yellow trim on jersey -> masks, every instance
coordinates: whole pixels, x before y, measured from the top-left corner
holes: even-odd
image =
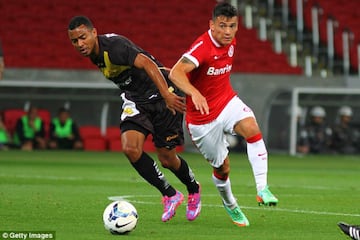
[[[131,68],[130,66],[117,65],[112,63],[111,63],[108,52],[106,51],[104,51],[104,59],[105,67],[101,68],[100,69],[103,74],[106,78],[113,78],[118,76],[124,71]]]

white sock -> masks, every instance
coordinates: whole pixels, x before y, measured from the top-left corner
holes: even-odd
[[[264,142],[263,139],[261,139],[257,141],[252,143],[247,142],[247,150],[248,158],[251,164],[256,184],[257,193],[258,192],[264,189],[267,185],[267,181],[268,161],[268,156],[266,147]]]
[[[231,189],[231,185],[230,178],[229,178],[226,180],[222,180],[217,178],[213,175],[212,174],[212,179],[222,199],[224,204],[231,209],[235,208],[237,205],[237,203],[235,197],[234,197]]]

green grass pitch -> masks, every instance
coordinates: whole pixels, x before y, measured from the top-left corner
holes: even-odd
[[[268,240],[311,239],[348,239],[340,231],[336,224],[341,221],[360,225],[360,189],[359,184],[360,156],[317,156],[295,157],[270,154],[268,179],[271,190],[279,199],[279,206],[270,208],[258,206],[255,199],[255,185],[249,163],[245,154],[231,154],[231,178],[233,191],[250,222],[250,226],[246,228],[239,228],[232,223],[222,206],[220,198],[211,180],[211,167],[198,153],[183,153],[182,155],[189,163],[202,187],[202,211],[198,219],[192,222],[187,221],[185,215],[185,203],[180,206],[175,217],[167,223],[161,222],[162,207],[160,195],[156,189],[148,185],[132,168],[122,153],[100,152],[56,152],[42,151],[36,152],[4,151],[0,154],[0,231],[56,231],[56,240],[66,240],[149,239],[153,240],[160,239],[182,240],[193,239],[215,240],[222,239],[264,239]],[[102,214],[111,196],[124,196],[138,209],[139,218],[137,228],[127,236],[113,236],[103,228]],[[185,188],[168,170],[162,169],[170,183],[185,194]]]

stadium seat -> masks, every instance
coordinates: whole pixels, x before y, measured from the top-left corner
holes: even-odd
[[[111,151],[115,151],[119,152],[122,151],[121,138],[121,132],[119,127],[115,126],[111,126],[106,128],[106,136],[105,136],[107,143],[108,149]]]
[[[311,11],[313,6],[318,6],[320,10],[319,21],[320,40],[324,44],[328,44],[327,27],[327,21],[329,17],[334,19],[334,45],[336,57],[340,59],[343,58],[343,46],[342,35],[344,30],[347,29],[351,31],[350,40],[350,63],[353,69],[358,69],[357,45],[360,39],[360,32],[358,31],[360,24],[360,20],[358,10],[359,4],[359,0],[340,0],[336,1],[322,0],[308,0],[304,2],[304,17],[305,27],[310,30],[312,30],[312,18]],[[291,13],[296,17],[296,0],[291,0],[290,5]]]
[[[106,136],[104,136],[108,139],[119,139],[121,135],[120,128],[116,126],[111,126],[107,127],[106,132]]]
[[[46,109],[38,109],[38,115],[42,120],[44,125],[45,133],[45,138],[49,138],[50,131],[51,115],[50,111]]]
[[[89,125],[82,125],[84,126],[80,126],[79,129],[80,136],[83,138],[102,138],[101,130],[99,126]]]
[[[85,151],[106,151],[107,149],[106,145],[106,141],[104,138],[100,137],[96,137],[92,138],[92,137],[90,138],[84,138],[83,141],[83,146]]]
[[[84,150],[93,151],[103,151],[107,150],[107,143],[105,137],[102,135],[101,130],[99,126],[89,125],[84,125],[79,127],[79,132],[83,142],[84,148]]]
[[[108,139],[107,142],[108,147],[109,151],[120,152],[122,151],[122,145],[121,140],[120,138],[116,139],[112,138],[114,139]]]
[[[15,131],[17,120],[21,117],[26,113],[23,109],[7,109],[3,111],[3,121],[9,133],[9,134],[13,135]]]
[[[58,0],[47,1],[33,0],[31,4],[27,1],[6,1],[6,4],[0,2],[0,9],[7,9],[0,14],[0,30],[7,66],[11,67],[69,69],[95,69],[94,65],[87,61],[70,46],[69,39],[63,35],[64,28],[72,16],[76,15],[80,12],[91,17],[97,27],[103,33],[115,32],[127,36],[135,43],[156,56],[165,66],[172,66],[195,39],[199,35],[207,30],[211,11],[213,6],[206,0],[199,0],[195,2],[178,0],[166,1],[149,1],[137,0],[129,1],[124,4],[120,1],[112,0],[99,2],[93,1],[89,4],[83,4],[88,2],[83,0],[66,2]],[[262,49],[264,53],[248,59],[247,52],[258,48],[259,41],[256,29],[246,30],[243,25],[239,23],[239,30],[238,43],[236,47],[236,57],[233,66],[233,72],[243,72],[278,73],[278,69],[267,68],[257,61],[263,59],[270,63],[276,54],[270,45],[270,41],[266,41]],[[295,74],[302,74],[295,70],[285,61],[280,73]],[[16,40],[21,38],[19,34],[27,36],[29,41],[25,42]],[[243,66],[238,63],[242,61],[249,61],[253,62]],[[293,12],[294,9],[294,0],[289,3]],[[251,31],[250,37],[246,35],[246,31]],[[162,45],[158,44],[159,39],[162,39]],[[197,21],[191,21],[195,15]],[[164,26],[167,30],[164,35]],[[182,30],[186,25],[186,31]],[[168,24],[163,26],[164,21]],[[134,20],[129,22],[128,18]],[[18,28],[13,28],[14,24]],[[245,40],[250,38],[250,42]]]

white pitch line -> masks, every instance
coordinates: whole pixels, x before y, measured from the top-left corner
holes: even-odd
[[[339,216],[360,217],[360,214],[345,213],[329,212],[325,212],[309,210],[293,209],[287,209],[276,207],[255,207],[245,206],[241,205],[242,210],[243,209],[257,210],[264,211],[262,210],[269,211],[285,212],[292,213],[310,214],[319,215],[324,215]],[[159,203],[155,201],[153,202],[145,201],[133,200],[133,198],[137,197],[141,197],[141,196],[130,195],[127,195],[123,196],[112,196],[108,199],[113,201],[125,199],[133,203],[148,205],[158,205]],[[212,204],[202,204],[202,207],[214,207],[223,208],[223,206],[222,205]],[[151,197],[149,196],[155,197],[155,195],[143,195],[142,197]]]
[[[13,174],[15,175],[10,174],[6,174],[0,173],[0,177],[12,178],[25,179],[33,179],[52,180],[56,180],[73,181],[77,181],[92,180],[110,182],[129,182],[126,180],[119,180],[115,178],[111,177],[113,178],[107,177],[109,178],[101,177],[97,177],[99,178],[93,177],[89,178],[89,177],[69,176],[64,176],[44,175],[27,175]],[[140,179],[132,181],[133,182],[144,182],[144,180]]]
[[[295,188],[302,189],[319,190],[342,190],[345,188],[343,187],[333,187],[328,185],[326,186],[319,186],[300,185],[281,185],[283,184],[279,185],[276,187],[283,188],[291,188],[291,189]]]
[[[92,180],[96,180],[108,182],[127,182],[127,180],[121,180],[111,177],[93,177],[89,178],[89,177],[69,176],[65,176],[43,175],[28,175],[14,174],[0,173],[0,177],[8,177],[26,179],[35,179],[56,180],[75,181]],[[344,187],[333,187],[328,185],[324,186],[318,185],[313,186],[305,185],[306,186],[300,185],[284,185],[280,184],[282,185],[274,185],[273,187],[281,188],[302,189],[319,190],[323,190],[340,191],[344,189]],[[131,182],[144,182],[144,180],[139,178]],[[360,189],[356,186],[352,186],[352,189],[356,191]],[[238,184],[233,184],[233,188],[235,188],[239,186]],[[248,185],[245,187],[252,187],[252,185]]]
[[[276,211],[296,213],[309,214],[324,215],[343,216],[360,217],[360,214],[341,213],[331,212],[324,212],[308,210],[294,209],[286,209],[275,207],[277,208],[262,208],[256,207],[240,206],[245,209],[258,210]],[[62,180],[67,180],[74,181],[83,180],[86,178],[72,176],[66,177],[49,176],[37,175],[18,175],[0,174],[0,177],[12,177],[32,179],[39,179]],[[128,195],[124,196],[113,196],[108,199],[113,201],[123,199],[129,199],[137,197],[155,197],[155,195]],[[131,200],[132,202],[142,204],[158,204],[154,202],[150,202]],[[332,189],[334,188],[319,186],[314,186],[311,188],[322,189]],[[201,206],[208,207],[222,207],[222,205],[210,205],[204,204]],[[216,194],[209,194],[208,196],[219,196]],[[106,179],[102,178],[101,180],[107,180],[111,181],[114,179]],[[295,186],[281,186],[282,187],[289,187],[293,188]],[[309,188],[308,186],[303,188]]]
[[[283,212],[298,213],[309,214],[320,215],[324,215],[343,216],[347,216],[356,217],[360,217],[360,214],[339,213],[333,212],[324,212],[309,210],[291,209],[285,209],[277,207],[261,208],[257,207],[247,207],[241,206],[241,208],[255,210],[259,210],[276,211]]]

